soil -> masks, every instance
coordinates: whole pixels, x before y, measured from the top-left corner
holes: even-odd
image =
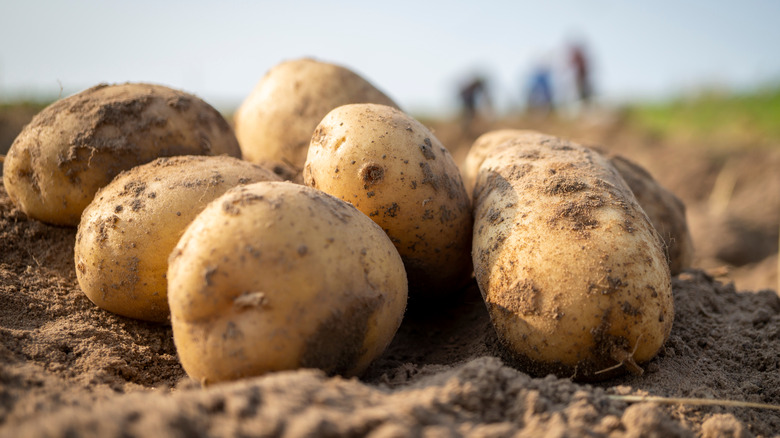
[[[670,339],[641,376],[627,375],[588,385],[553,376],[532,376],[507,356],[497,340],[475,282],[433,312],[408,314],[390,347],[360,378],[333,377],[312,369],[276,373],[230,383],[203,387],[186,376],[177,359],[170,326],[143,322],[107,313],[93,305],[78,287],[73,260],[75,229],[50,226],[25,217],[0,187],[0,437],[93,437],[350,436],[666,436],[780,436],[780,410],[685,403],[630,402],[622,396],[631,395],[716,399],[780,405],[780,297],[777,293],[777,249],[780,208],[780,148],[715,155],[701,147],[662,142],[611,119],[609,123],[580,123],[504,121],[512,127],[535,128],[587,144],[615,149],[647,168],[656,179],[684,200],[698,253],[694,266],[672,280],[676,315]],[[479,125],[466,132],[456,123],[431,124],[442,143],[449,146],[459,163],[476,135],[497,125]]]

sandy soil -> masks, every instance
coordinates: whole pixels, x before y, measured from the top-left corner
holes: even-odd
[[[311,369],[287,372],[204,388],[186,377],[177,360],[169,326],[146,323],[110,314],[95,307],[78,288],[73,265],[74,229],[55,227],[31,220],[13,206],[4,190],[0,188],[0,437],[257,436],[547,436],[780,436],[780,410],[738,407],[627,402],[622,395],[643,395],[733,400],[780,405],[780,298],[776,291],[780,182],[776,173],[780,162],[776,152],[764,151],[721,157],[704,156],[695,148],[674,149],[672,145],[659,145],[612,124],[580,127],[525,124],[589,144],[612,145],[647,168],[687,203],[696,246],[702,248],[696,266],[673,280],[676,316],[671,337],[658,357],[646,365],[644,376],[626,376],[591,385],[551,376],[530,376],[505,355],[495,337],[475,283],[434,315],[408,315],[387,352],[359,379],[332,377]],[[478,132],[463,132],[456,124],[435,125],[437,135],[459,158]]]

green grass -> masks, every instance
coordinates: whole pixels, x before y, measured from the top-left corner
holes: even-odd
[[[38,112],[50,104],[52,102],[46,101],[24,100],[19,100],[15,101],[6,102],[0,101],[0,111],[5,112],[9,112],[21,110],[26,111],[31,111]]]
[[[780,145],[780,85],[750,93],[742,94],[704,93],[692,98],[683,98],[655,104],[636,104],[628,107],[629,122],[640,128],[664,138],[697,139],[721,145],[729,143],[739,147],[752,146]]]

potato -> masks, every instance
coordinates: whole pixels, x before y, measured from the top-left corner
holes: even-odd
[[[407,300],[407,280],[400,257],[388,238],[376,224],[349,204],[317,190],[288,182],[262,182],[231,190],[205,208],[187,229],[171,256],[168,274],[170,303],[174,341],[183,367],[192,378],[207,382],[230,380],[274,371],[308,367],[320,368],[331,374],[358,375],[386,348],[400,324]]]
[[[685,206],[675,195],[658,184],[644,168],[622,156],[610,152],[594,149],[608,159],[628,185],[662,239],[666,252],[672,275],[676,275],[691,266],[693,258],[693,246],[685,215]],[[466,158],[463,168],[464,181],[468,193],[471,194],[480,165],[488,156],[505,147],[515,147],[519,144],[542,144],[558,141],[553,137],[533,131],[509,129],[486,132],[475,141]]]
[[[235,114],[235,129],[244,159],[254,162],[264,159],[283,162],[292,167],[299,176],[305,161],[310,140],[315,127],[329,111],[341,105],[353,103],[375,103],[398,107],[392,100],[359,75],[344,67],[311,59],[298,59],[281,63],[268,71],[241,105]]]
[[[159,85],[143,84],[122,84],[118,85],[99,85],[58,101],[41,111],[23,130],[12,144],[4,163],[3,180],[10,199],[30,217],[56,225],[77,226],[83,210],[92,200],[98,189],[106,185],[120,172],[162,156],[185,155],[221,155],[240,156],[240,149],[231,128],[216,110],[195,96]]]
[[[616,170],[598,153],[578,145],[550,137],[541,142],[533,139],[521,136],[514,147],[500,148],[485,159],[479,170],[474,191],[474,223],[473,260],[476,278],[498,336],[509,352],[535,374],[553,373],[583,379],[603,378],[626,369],[638,373],[642,371],[638,364],[650,361],[670,335],[674,314],[669,268],[659,239],[649,220]]]
[[[622,156],[609,153],[604,153],[611,164],[615,167],[634,194],[638,202],[650,219],[662,239],[669,263],[671,274],[675,275],[692,266],[694,251],[691,234],[688,228],[685,212],[685,206],[680,199],[657,183],[654,179],[644,168]]]
[[[319,189],[351,203],[382,227],[398,249],[407,271],[411,299],[421,301],[457,291],[471,276],[470,246],[472,225],[470,202],[463,186],[459,171],[449,153],[429,130],[411,117],[392,107],[373,104],[351,104],[334,109],[321,122],[313,135],[304,171],[304,184]]]
[[[77,278],[82,291],[98,306],[113,313],[144,320],[162,322],[168,320],[167,279],[168,257],[187,226],[206,205],[232,187],[253,182],[280,180],[272,171],[233,157],[221,156],[182,156],[158,159],[123,172],[99,192],[85,210],[78,229],[74,251]]]
[[[260,159],[258,160],[254,160],[253,163],[271,170],[278,176],[283,180],[288,181],[292,181],[300,178],[300,171],[297,170],[282,162],[272,160],[264,159]]]
[[[541,140],[545,135],[534,131],[515,129],[500,129],[487,132],[479,136],[471,146],[461,169],[463,177],[464,185],[469,196],[472,196],[473,191],[479,169],[482,163],[492,152],[492,150],[511,139],[523,138],[529,141],[536,140]]]

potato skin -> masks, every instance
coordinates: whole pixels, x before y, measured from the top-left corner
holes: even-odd
[[[601,155],[578,145],[551,137],[543,142],[518,140],[515,147],[502,148],[486,158],[480,167],[474,191],[475,215],[473,254],[476,278],[499,338],[511,353],[534,374],[552,373],[583,379],[599,379],[627,369],[641,372],[637,365],[654,357],[669,336],[674,315],[669,268],[655,230],[618,173]]]
[[[626,182],[662,239],[669,262],[671,274],[675,275],[692,266],[694,251],[691,234],[688,228],[685,212],[685,206],[679,198],[656,182],[654,178],[643,168],[637,164],[622,156],[609,153],[602,153],[617,170]]]
[[[12,144],[4,163],[3,180],[10,199],[30,217],[56,225],[77,226],[83,210],[92,199],[99,188],[104,186],[122,171],[162,156],[187,155],[221,155],[240,156],[240,149],[230,126],[214,108],[195,96],[160,85],[128,83],[117,85],[99,85],[53,103],[33,118]]]
[[[168,257],[187,226],[206,205],[232,187],[255,182],[281,180],[272,171],[233,157],[221,156],[180,156],[158,159],[123,172],[105,187],[99,190],[93,201],[85,209],[77,232],[74,254],[77,277],[80,287],[93,303],[106,310],[120,315],[156,322],[168,321],[167,277]]]
[[[616,169],[629,187],[661,238],[666,252],[672,275],[676,275],[692,265],[694,250],[685,214],[685,206],[674,194],[663,187],[642,167],[626,158],[608,151],[593,149],[609,160]],[[511,129],[489,131],[478,138],[469,151],[462,170],[467,191],[471,196],[479,167],[487,157],[504,147],[515,147],[519,144],[542,144],[558,141],[554,137],[534,131]]]
[[[486,132],[478,137],[471,146],[461,169],[465,188],[469,196],[473,196],[473,191],[479,169],[482,163],[492,152],[497,147],[510,140],[523,138],[527,141],[542,141],[546,136],[535,131],[515,129],[499,129]]]
[[[287,182],[263,182],[233,189],[210,204],[189,226],[171,256],[168,274],[170,303],[174,339],[182,365],[192,378],[208,382],[224,381],[280,370],[313,367],[344,375],[359,375],[388,345],[401,322],[407,299],[407,280],[400,257],[390,241],[378,226],[349,204],[317,190]]]
[[[409,280],[411,300],[423,300],[456,292],[471,276],[470,250],[472,223],[470,203],[462,183],[459,171],[450,154],[427,128],[411,117],[394,108],[373,104],[350,104],[334,109],[321,122],[313,135],[304,172],[304,184],[324,191],[351,203],[382,227],[395,245],[404,262]]]
[[[318,124],[329,111],[339,106],[352,103],[375,103],[397,107],[391,99],[362,77],[345,67],[311,59],[306,58],[282,62],[267,72],[235,113],[235,130],[244,158],[250,161],[271,160],[286,163],[294,169],[298,178],[305,162],[312,133]]]

